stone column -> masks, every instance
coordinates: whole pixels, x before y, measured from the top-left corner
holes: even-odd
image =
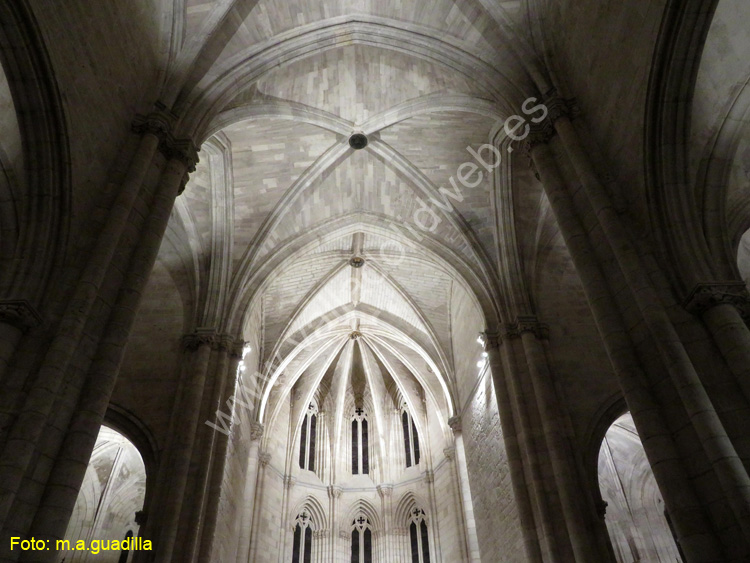
[[[153,201],[150,212],[131,260],[127,273],[92,365],[76,411],[72,419],[56,463],[51,473],[46,490],[32,527],[32,535],[52,541],[63,538],[101,426],[114,389],[130,331],[134,322],[143,292],[156,259],[175,199],[180,189],[184,185],[190,162],[183,155],[168,161]]]
[[[483,334],[483,344],[488,357],[499,414],[505,448],[511,474],[511,482],[518,510],[527,558],[530,562],[541,562],[542,558],[535,520],[522,460],[516,427],[512,409],[503,356],[500,350],[500,338],[498,332],[488,331]]]
[[[164,115],[155,113],[148,117],[137,119],[133,126],[134,132],[141,135],[140,144],[131,162],[127,173],[101,232],[79,279],[34,380],[33,385],[10,430],[0,458],[0,521],[5,527],[6,519],[24,478],[37,451],[38,445],[59,398],[69,365],[79,348],[79,344],[93,307],[99,295],[107,273],[127,225],[128,220],[156,151],[169,128],[169,124]],[[6,349],[10,350],[12,342],[6,342]]]
[[[599,181],[574,127],[564,111],[559,111],[551,120],[584,189],[586,197],[622,274],[626,280],[636,305],[654,341],[658,347],[668,373],[699,439],[704,452],[717,478],[745,538],[750,541],[750,478],[687,352],[667,314],[646,271],[639,254],[631,240],[604,187]]]
[[[576,561],[608,561],[611,555],[604,545],[602,550],[597,544],[597,534],[592,528],[585,486],[578,474],[578,465],[572,445],[564,433],[569,423],[563,412],[555,387],[554,379],[542,341],[548,338],[547,326],[540,324],[535,317],[518,317],[511,330],[519,336],[523,345],[538,409],[561,503],[565,522]]]
[[[342,529],[338,533],[338,541],[336,544],[337,548],[333,552],[339,554],[331,559],[331,563],[337,563],[350,560],[351,548],[351,531]]]
[[[264,488],[262,485],[260,490],[256,490],[256,502],[253,508],[253,525],[251,529],[250,552],[252,555],[245,563],[251,563],[257,559],[258,553],[258,547],[259,543],[258,538],[259,531],[258,518],[263,507],[264,495]],[[264,485],[266,481],[268,469],[271,459],[271,455],[267,452],[261,452],[259,456],[259,469],[258,482]]]
[[[25,300],[0,300],[0,382],[4,387],[7,383],[4,377],[9,363],[24,332],[41,324],[41,319],[39,315],[29,302]]]
[[[185,498],[186,488],[188,481],[197,425],[203,422],[199,420],[212,343],[215,338],[213,331],[205,333],[197,332],[183,337],[183,365],[181,379],[183,383],[181,393],[174,413],[175,423],[173,427],[174,440],[169,452],[168,463],[160,473],[160,481],[169,483],[165,490],[164,499],[161,509],[162,515],[158,538],[155,542],[156,561],[170,561],[177,537],[183,503],[191,500]]]
[[[345,531],[338,529],[340,525],[338,511],[343,490],[340,486],[330,485],[328,489],[329,502],[330,544],[331,563],[339,561],[344,561],[349,557],[350,553],[345,553],[341,545],[342,533],[344,540],[349,541],[345,544],[350,546],[350,538]]]
[[[616,304],[571,197],[544,136],[538,136],[530,141],[531,155],[565,242],[580,278],[599,331],[627,402],[661,491],[686,555],[698,561],[704,553],[722,553],[715,535],[706,532],[712,529],[689,481],[675,443],[665,422],[660,408],[652,396],[647,379]]]
[[[714,341],[735,377],[746,399],[750,402],[750,333],[747,323],[750,318],[750,299],[744,282],[705,282],[697,285],[686,299],[684,305],[687,310],[701,318],[711,333]]]
[[[562,518],[557,490],[549,482],[554,479],[546,454],[540,415],[537,409],[526,366],[520,366],[516,359],[516,348],[520,345],[516,334],[509,333],[503,342],[502,352],[519,449],[536,522],[542,552],[547,560],[572,560],[573,554],[569,539],[560,524]],[[523,361],[523,349],[520,353]]]
[[[214,453],[206,485],[207,492],[204,503],[203,523],[197,561],[205,561],[212,560],[211,556],[215,542],[216,527],[218,519],[226,466],[230,436],[214,430],[212,449]],[[213,408],[219,409],[228,407],[225,399],[227,388],[231,388],[231,394],[237,392],[237,372],[245,343],[225,335],[223,342],[223,350],[217,370],[219,374],[223,375],[220,387],[215,394],[211,403]],[[239,416],[236,410],[232,414],[234,427]],[[262,425],[256,425],[260,427],[262,434]]]
[[[393,485],[378,485],[377,490],[381,500],[381,512],[383,516],[383,529],[380,536],[383,542],[383,548],[381,551],[385,561],[395,561],[397,557],[394,547],[394,541],[389,541],[393,536],[393,527],[394,529],[392,499]]]
[[[0,429],[7,428],[12,422],[19,395],[23,392],[27,380],[23,375],[16,373],[7,373],[9,365],[24,334],[41,324],[41,317],[27,300],[1,300],[0,305],[0,385],[2,389],[0,396]],[[0,444],[3,440],[5,432],[0,430]]]
[[[295,517],[290,514],[292,490],[295,487],[297,479],[289,474],[283,476],[283,495],[280,509],[281,513],[280,521],[281,525],[281,543],[279,551],[280,554],[279,561],[283,562],[291,558],[290,540],[291,533],[290,518]]]
[[[467,465],[462,435],[461,416],[454,416],[449,420],[448,424],[453,431],[457,465],[459,476],[460,491],[462,499],[463,511],[465,516],[464,523],[465,524],[464,531],[467,547],[467,556],[469,561],[481,562],[481,557],[478,540],[476,532],[476,525],[473,510],[473,500],[471,494],[470,482],[467,469]]]
[[[264,431],[263,425],[257,422],[252,422],[250,430],[250,449],[248,457],[248,467],[245,479],[245,487],[242,499],[242,513],[239,522],[239,528],[235,532],[240,538],[237,556],[237,563],[250,563],[250,544],[251,532],[254,523],[253,516],[256,504],[255,500],[260,462],[259,457],[259,451]]]

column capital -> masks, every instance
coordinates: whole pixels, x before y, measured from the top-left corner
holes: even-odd
[[[552,125],[559,119],[565,117],[572,119],[580,114],[580,110],[576,98],[571,98],[565,99],[559,96],[557,92],[553,88],[544,98],[544,104],[548,111],[547,119]]]
[[[461,433],[462,429],[462,421],[460,415],[455,415],[448,420],[448,424],[451,429],[454,433]]]
[[[606,515],[606,511],[608,506],[607,502],[603,500],[598,500],[595,504],[596,512],[600,519],[604,520]]]
[[[167,160],[176,160],[185,165],[187,172],[190,173],[194,172],[199,161],[198,153],[200,149],[194,143],[191,139],[174,139],[171,134],[167,134],[167,136],[160,142],[159,149]]]
[[[241,339],[233,339],[232,343],[228,346],[228,350],[230,357],[242,359],[244,351],[247,342]]]
[[[18,300],[0,300],[0,321],[11,325],[20,330],[25,331],[40,325],[42,321],[41,317],[33,307],[27,300],[20,299]]]
[[[424,478],[426,483],[430,484],[434,483],[434,472],[431,470],[427,470],[424,474]]]
[[[340,498],[343,492],[343,488],[339,486],[334,485],[330,485],[327,489],[328,494],[329,498],[336,499]]]
[[[455,446],[451,446],[443,449],[443,452],[445,456],[448,460],[453,461],[455,458],[456,451]]]
[[[160,139],[164,139],[171,134],[172,127],[172,123],[176,120],[176,116],[170,112],[161,104],[157,104],[157,110],[147,115],[137,114],[134,119],[131,125],[131,131],[139,135],[152,134]]]
[[[270,463],[271,457],[270,453],[266,452],[264,452],[259,455],[259,461],[262,467],[265,467]]]
[[[213,329],[201,328],[196,328],[194,332],[183,335],[181,343],[183,349],[193,351],[204,345],[214,347],[219,337]]]
[[[351,537],[350,532],[349,532],[345,530],[340,530],[339,533],[339,538],[345,540],[349,540]]]
[[[322,530],[318,530],[313,532],[313,538],[317,540],[325,539],[328,535],[329,531],[324,529]]]
[[[255,441],[259,440],[263,437],[264,431],[264,427],[262,423],[256,422],[252,422],[250,426],[250,437],[251,441]]]
[[[284,487],[287,489],[290,489],[294,487],[297,481],[297,479],[291,475],[284,475],[283,480]]]
[[[377,486],[377,490],[380,497],[383,498],[392,496],[393,490],[394,488],[392,484],[382,484]]]
[[[483,347],[485,351],[490,351],[488,350],[499,348],[502,341],[502,338],[500,332],[487,329],[479,335],[479,340]]]
[[[519,338],[524,333],[528,332],[534,334],[537,339],[544,340],[549,339],[549,326],[539,321],[536,316],[522,316],[518,315],[514,321],[505,325],[505,338]]]
[[[702,282],[697,284],[683,302],[684,308],[689,312],[699,316],[715,306],[724,305],[733,305],[746,321],[750,321],[750,295],[744,282],[738,281],[727,281],[725,282]]]

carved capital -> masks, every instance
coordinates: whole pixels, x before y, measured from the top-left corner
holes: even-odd
[[[339,538],[345,540],[350,540],[351,538],[351,533],[345,530],[340,530],[339,533]]]
[[[284,487],[287,489],[290,489],[294,487],[296,483],[297,479],[294,477],[290,475],[284,475],[283,480]]]
[[[326,530],[319,530],[313,532],[313,538],[317,540],[325,539],[328,535],[328,531]]]
[[[143,510],[140,510],[135,512],[134,519],[135,523],[139,526],[143,526],[147,521],[148,517],[147,513]]]
[[[151,134],[162,140],[166,139],[171,133],[172,126],[175,116],[169,114],[162,105],[157,110],[146,116],[137,114],[131,125],[131,131],[139,135]]]
[[[735,307],[746,322],[750,322],[750,296],[744,283],[740,281],[731,281],[727,282],[698,283],[683,303],[684,308],[691,313],[699,316],[715,306],[722,305],[730,305]]]
[[[606,511],[608,506],[607,502],[603,500],[600,500],[596,501],[596,512],[600,519],[604,520],[606,515]]]
[[[395,536],[405,536],[409,535],[409,532],[407,528],[394,528],[392,532]]]
[[[193,351],[205,345],[214,348],[219,340],[219,336],[211,329],[204,329],[198,328],[195,332],[188,334],[182,336],[182,345],[183,349]]]
[[[499,332],[488,330],[480,334],[480,340],[482,344],[485,351],[499,348],[500,344],[502,340]]]
[[[547,119],[552,125],[559,119],[563,117],[573,118],[580,113],[576,100],[574,98],[568,99],[563,99],[554,90],[545,97],[544,104],[548,111]]]
[[[448,424],[454,433],[460,433],[462,430],[462,424],[461,417],[458,415],[452,417],[448,420]]]
[[[0,321],[11,325],[23,331],[33,328],[41,324],[42,320],[40,316],[27,300],[6,300],[0,302]]]
[[[456,458],[455,457],[456,452],[455,447],[451,446],[452,447],[444,448],[443,452],[445,456],[448,460],[452,461]]]
[[[434,472],[431,470],[427,470],[424,474],[424,478],[426,483],[430,484],[434,483]]]
[[[259,462],[261,466],[265,468],[269,464],[271,459],[271,455],[267,452],[264,452],[259,455]]]
[[[327,490],[328,492],[329,498],[335,499],[339,499],[341,496],[343,492],[343,488],[339,486],[338,486],[330,485],[332,486],[328,486]]]
[[[506,332],[505,336],[508,338],[518,338],[524,333],[533,333],[537,339],[543,340],[549,338],[549,330],[547,325],[539,322],[535,316],[518,316],[515,321],[505,326]]]
[[[529,123],[529,132],[523,143],[523,151],[530,159],[533,149],[537,146],[543,144],[548,144],[556,134],[553,124],[548,118],[539,123]]]
[[[230,357],[242,359],[244,351],[247,342],[241,340],[234,340],[233,338],[233,342],[229,345],[228,350]]]
[[[191,139],[175,139],[169,134],[160,142],[159,149],[167,160],[176,160],[184,165],[188,173],[194,172],[199,161],[198,153],[199,149]]]
[[[250,437],[251,441],[255,441],[259,440],[263,437],[264,431],[264,425],[258,422],[252,422],[250,428]]]
[[[383,485],[378,485],[377,488],[378,494],[379,494],[381,498],[390,497],[392,496],[393,490],[393,485],[387,484]]]

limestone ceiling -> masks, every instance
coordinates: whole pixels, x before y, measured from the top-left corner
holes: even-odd
[[[421,388],[449,416],[457,405],[456,378],[474,366],[480,349],[473,343],[456,364],[456,350],[476,338],[476,332],[498,321],[498,238],[495,189],[487,172],[472,188],[454,184],[459,166],[473,159],[469,151],[490,142],[503,118],[519,104],[531,81],[516,57],[524,42],[515,40],[514,23],[520,18],[518,2],[337,0],[309,2],[283,0],[189,0],[175,3],[171,62],[162,99],[182,117],[177,128],[204,140],[200,163],[177,207],[170,228],[171,259],[190,272],[195,302],[194,324],[242,334],[258,345],[261,366],[273,360],[270,403],[325,371],[325,359],[341,348],[352,330],[359,330],[373,355],[404,388]],[[370,143],[362,150],[352,150],[347,140],[354,131],[364,131]],[[348,262],[354,256],[364,257],[364,267],[352,268]]]

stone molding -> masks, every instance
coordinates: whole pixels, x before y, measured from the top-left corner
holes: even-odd
[[[343,540],[349,540],[351,539],[350,532],[348,532],[345,530],[340,530],[339,533],[339,538]]]
[[[168,161],[177,160],[187,168],[178,193],[182,193],[188,180],[188,175],[195,171],[199,158],[198,153],[200,149],[190,138],[175,138],[172,132],[172,125],[177,116],[168,111],[162,104],[157,104],[157,110],[146,116],[137,114],[131,125],[131,131],[139,135],[152,134],[159,139],[158,149]]]
[[[451,429],[454,433],[460,433],[462,430],[462,420],[460,414],[452,417],[448,420],[448,424]]]
[[[294,476],[290,475],[284,475],[283,480],[284,487],[287,489],[290,489],[294,487],[297,481],[297,480]]]
[[[501,333],[494,331],[486,331],[480,334],[482,340],[482,344],[485,351],[499,348],[502,340]]]
[[[327,538],[328,534],[328,530],[319,530],[313,532],[313,538],[316,540],[321,540]]]
[[[264,452],[259,455],[259,462],[261,466],[265,468],[269,464],[271,459],[271,455],[267,452]]]
[[[393,485],[387,484],[377,485],[377,490],[380,497],[383,498],[387,497],[391,497],[394,489]]]
[[[241,357],[245,342],[241,340],[237,341],[233,336],[226,334],[217,334],[213,329],[197,328],[195,332],[183,335],[182,340],[182,346],[184,350],[194,351],[204,345],[209,345],[213,351],[227,351],[231,357]]]
[[[580,110],[575,98],[565,99],[559,96],[553,88],[544,98],[543,103],[547,110],[547,115],[545,119],[538,123],[529,123],[530,131],[523,144],[523,148],[526,155],[530,158],[532,150],[537,146],[541,144],[548,144],[557,133],[554,126],[555,122],[564,117],[572,119],[580,115]]]
[[[443,452],[447,460],[453,461],[455,458],[456,450],[454,446],[452,446],[444,449],[443,448]]]
[[[27,300],[4,300],[0,302],[0,321],[11,325],[23,331],[33,328],[40,325],[42,321],[41,317]]]
[[[533,333],[536,338],[542,340],[547,340],[549,337],[549,329],[547,325],[538,321],[537,317],[533,316],[517,316],[515,321],[505,325],[505,338],[520,338],[522,334],[528,332]]]
[[[721,305],[731,305],[735,307],[746,322],[750,322],[750,295],[747,290],[745,283],[740,281],[729,281],[727,282],[707,282],[697,284],[684,301],[683,306],[689,312],[699,316],[714,307]]]
[[[329,498],[336,499],[340,498],[342,496],[343,492],[343,488],[339,486],[331,485],[327,487],[327,490]]]
[[[252,422],[250,428],[250,437],[251,441],[255,441],[259,440],[263,437],[264,431],[264,425],[258,422]]]
[[[242,358],[245,346],[246,346],[247,342],[243,340],[233,340],[233,342],[228,345],[228,350],[230,357],[235,358]]]
[[[424,478],[426,483],[430,484],[434,483],[434,472],[431,470],[427,470],[424,474]]]

